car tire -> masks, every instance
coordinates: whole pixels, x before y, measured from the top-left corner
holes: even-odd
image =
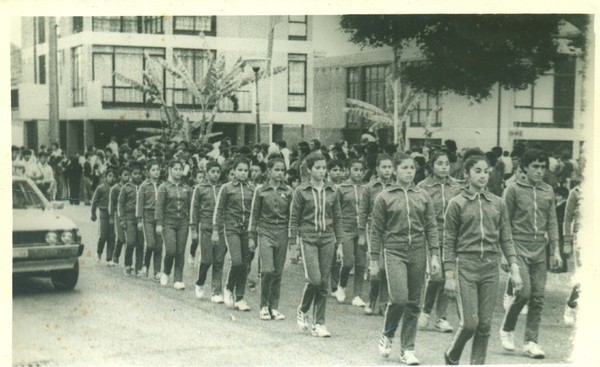
[[[55,271],[51,275],[51,281],[53,285],[56,290],[72,290],[75,286],[77,284],[79,272],[79,263],[80,262],[76,261],[73,268],[68,270]]]

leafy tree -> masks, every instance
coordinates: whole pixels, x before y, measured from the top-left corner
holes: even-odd
[[[464,15],[432,14],[428,15],[343,15],[341,21],[341,28],[349,34],[351,41],[360,45],[374,47],[391,46],[397,54],[407,47],[416,46],[425,58],[424,62],[410,64],[400,70],[402,81],[419,91],[431,94],[450,92],[480,100],[489,97],[492,87],[498,82],[506,89],[523,89],[552,67],[555,61],[568,56],[558,47],[561,42],[571,49],[585,52],[585,38],[589,25],[589,16],[580,14],[526,14],[512,15],[506,14]],[[567,21],[579,31],[566,35],[561,34],[561,27]]]

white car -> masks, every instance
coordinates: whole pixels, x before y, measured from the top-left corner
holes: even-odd
[[[64,290],[73,289],[77,283],[79,274],[79,262],[78,258],[82,255],[84,246],[81,242],[81,237],[77,226],[68,218],[59,214],[54,210],[62,208],[62,203],[52,203],[48,201],[34,183],[29,179],[21,177],[13,177],[13,190],[12,194],[13,210],[13,276],[33,276],[50,277],[55,289]]]

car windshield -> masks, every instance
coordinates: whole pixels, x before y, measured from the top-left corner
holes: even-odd
[[[34,208],[45,209],[45,203],[38,193],[28,182],[24,181],[14,181],[13,184],[12,198],[13,204],[13,209],[25,209]]]

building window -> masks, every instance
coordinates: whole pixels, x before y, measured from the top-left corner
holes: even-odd
[[[164,16],[143,16],[143,33],[150,34],[164,34],[163,22],[164,24]]]
[[[347,98],[364,101],[362,82],[361,84],[362,77],[362,67],[353,67],[347,69]],[[347,128],[363,128],[363,118],[362,118],[351,113],[347,114]]]
[[[38,39],[38,43],[41,44],[45,42],[45,17],[37,17],[37,23]]]
[[[386,79],[387,65],[368,65],[370,66],[353,67],[347,69],[347,98],[355,99],[372,104],[385,111],[387,110],[386,101]],[[352,114],[347,114],[347,128],[363,128],[364,123],[364,119]]]
[[[572,128],[574,110],[576,65],[575,58],[569,58],[563,61],[556,62],[552,71],[543,75],[525,89],[514,93],[514,122],[515,126],[526,127],[541,127]]]
[[[419,97],[419,101],[414,106],[409,117],[409,125],[412,127],[424,127],[430,118],[431,126],[436,127],[442,126],[442,108],[443,108],[441,96],[438,94],[434,95],[424,94]],[[406,84],[402,84],[401,91],[401,100],[403,100],[407,92],[407,88],[409,88]],[[409,61],[401,63],[401,69],[407,65],[417,63],[421,63],[425,62],[420,60],[418,61]]]
[[[173,34],[179,34],[196,35],[202,32],[208,36],[216,36],[216,16],[175,16],[173,20]]]
[[[216,53],[214,50],[209,51],[205,50],[191,49],[174,49],[174,62],[179,58],[190,76],[197,85],[200,85],[208,69],[210,57],[215,57]],[[173,88],[170,88],[173,104],[192,107],[195,106],[199,107],[198,102],[189,91],[185,84],[179,78],[173,78],[174,80]]]
[[[15,110],[18,110],[19,106],[19,94],[18,89],[12,89],[11,92],[11,108]]]
[[[165,55],[165,49],[159,48],[123,47],[115,46],[94,46],[93,51],[93,80],[102,82],[102,100],[103,106],[108,107],[119,105],[143,106],[146,102],[146,96],[141,92],[136,90],[126,82],[118,79],[113,73],[118,73],[138,83],[143,84],[144,80],[143,74],[147,67],[144,53],[148,53],[151,58],[159,58],[164,59]],[[152,72],[158,77],[159,88],[164,92],[164,87],[165,73],[161,66]]]
[[[307,40],[307,16],[288,16],[289,31],[289,35],[288,40]]]
[[[46,55],[40,55],[39,57],[38,55],[39,78],[38,80],[39,84],[46,84]]]
[[[72,69],[72,84],[73,106],[75,107],[84,105],[83,73],[82,50],[82,45],[71,49]]]
[[[304,54],[288,54],[288,111],[295,111],[304,112],[306,111],[307,67],[307,56]]]
[[[74,33],[78,33],[83,31],[83,18],[82,16],[78,16],[76,17],[72,17],[72,32]]]
[[[142,27],[141,17],[131,16],[112,16],[114,17],[107,16],[102,17],[92,17],[92,30],[99,32],[108,32],[131,33],[141,33]]]

